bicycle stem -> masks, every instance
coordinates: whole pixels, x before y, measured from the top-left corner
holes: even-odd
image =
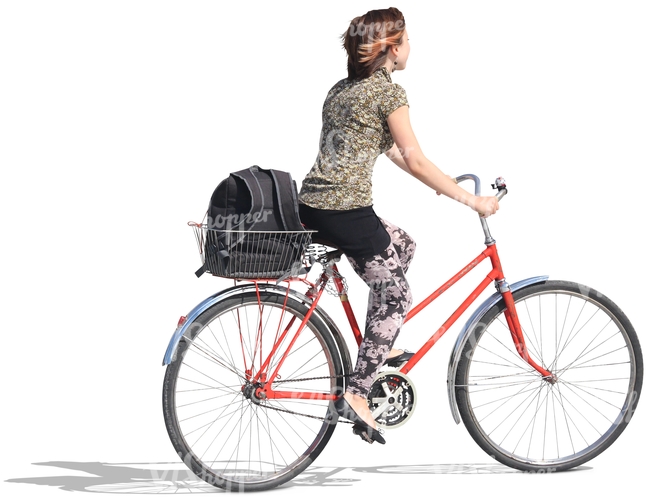
[[[480,179],[475,174],[465,174],[454,178],[455,182],[458,184],[466,180],[470,180],[474,181],[475,188],[474,192],[475,196],[481,196],[481,186]],[[491,235],[487,222],[486,217],[479,215],[481,224],[485,237],[485,245],[492,245],[496,242]],[[493,187],[497,188],[498,190],[496,197],[499,201],[508,193],[504,179],[500,177],[497,178]]]

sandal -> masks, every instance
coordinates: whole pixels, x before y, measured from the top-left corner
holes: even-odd
[[[415,353],[405,350],[401,354],[387,359],[384,364],[386,366],[399,368],[411,359],[414,354]]]
[[[376,441],[381,444],[385,444],[386,442],[380,431],[374,428],[367,423],[360,417],[343,396],[341,396],[334,402],[334,406],[339,416],[354,422],[353,433],[360,436],[365,441],[371,444]]]

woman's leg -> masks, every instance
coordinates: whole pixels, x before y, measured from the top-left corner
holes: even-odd
[[[407,272],[413,259],[416,248],[415,241],[404,230],[382,218],[379,218],[386,230],[397,253],[404,272],[405,274]],[[394,357],[403,353],[403,350],[393,348],[389,354],[389,357]]]
[[[354,376],[349,379],[348,392],[359,397],[366,397],[377,374],[388,356],[412,302],[411,293],[397,249],[391,244],[384,252],[368,258],[348,258],[355,271],[368,285],[370,289],[365,334],[360,347]]]
[[[397,252],[404,273],[407,272],[413,258],[416,248],[415,241],[403,230],[397,226],[381,218],[380,219],[391,239],[391,242]]]

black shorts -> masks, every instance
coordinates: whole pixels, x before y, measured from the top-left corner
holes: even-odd
[[[387,249],[391,242],[390,237],[381,221],[371,206],[347,210],[331,210],[317,209],[301,203],[298,208],[301,221],[307,228],[318,231],[316,238],[321,238],[333,243],[349,257],[358,258],[373,256]]]

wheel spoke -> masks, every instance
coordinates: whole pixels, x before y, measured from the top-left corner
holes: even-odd
[[[617,429],[627,424],[623,416],[636,404],[642,381],[635,379],[642,366],[637,337],[627,319],[613,303],[598,293],[584,294],[585,288],[566,282],[548,282],[513,293],[529,353],[552,372],[554,379],[546,379],[526,364],[516,352],[502,306],[495,307],[478,322],[481,327],[464,349],[465,362],[461,362],[456,378],[457,398],[467,403],[460,408],[464,422],[477,441],[503,463],[523,469],[550,467],[564,469],[576,466],[602,452],[618,435]]]
[[[329,400],[301,400],[298,395],[308,393],[330,394],[344,384],[340,362],[333,339],[320,320],[309,320],[287,354],[288,348],[309,307],[304,304],[282,295],[262,292],[259,299],[254,293],[216,305],[194,323],[202,328],[189,331],[175,362],[167,369],[173,390],[163,401],[169,403],[172,420],[167,426],[174,429],[172,441],[183,458],[189,456],[199,476],[218,486],[233,489],[263,490],[285,481],[300,473],[320,451],[331,435],[335,421],[325,421],[329,413]],[[273,389],[294,392],[297,398],[267,399],[262,390],[265,379],[272,375],[282,361]],[[265,362],[264,373],[258,372]],[[259,384],[252,379],[257,376],[260,380]]]

